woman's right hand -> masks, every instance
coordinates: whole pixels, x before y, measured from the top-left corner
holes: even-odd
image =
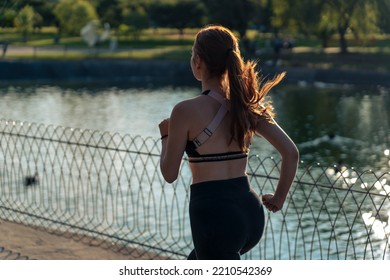
[[[168,135],[169,127],[170,118],[167,118],[160,122],[159,127],[161,137],[162,136]]]
[[[266,195],[262,195],[262,201],[264,206],[270,211],[275,213],[276,212],[281,210],[283,206],[284,202],[278,199],[272,194],[264,194]]]

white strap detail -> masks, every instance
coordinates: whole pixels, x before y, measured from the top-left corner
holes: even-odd
[[[218,94],[213,92],[209,92],[207,95],[213,98],[222,104],[217,113],[209,125],[193,140],[193,142],[197,148],[202,145],[202,144],[208,140],[218,127],[222,121],[229,109],[229,101]]]
[[[226,99],[221,95],[212,91],[211,91],[206,95],[211,97],[218,101],[221,105],[225,103],[228,100]]]

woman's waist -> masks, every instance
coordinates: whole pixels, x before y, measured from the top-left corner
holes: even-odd
[[[192,175],[192,184],[210,181],[221,180],[228,180],[234,178],[242,177],[246,176],[246,162],[240,165],[230,166],[225,166],[217,164],[213,166],[202,164],[202,167],[198,164],[190,164]]]
[[[198,182],[191,184],[191,194],[197,194],[217,192],[217,193],[222,192],[226,193],[227,192],[247,192],[251,189],[249,180],[246,174],[240,177],[236,177],[221,179],[213,179],[205,181]]]

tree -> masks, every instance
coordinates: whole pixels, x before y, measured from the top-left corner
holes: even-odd
[[[54,13],[58,20],[59,21],[61,30],[69,34],[74,35],[79,35],[82,28],[89,22],[94,20],[98,20],[98,16],[95,9],[93,5],[87,1],[81,0],[60,0],[54,9]]]
[[[320,39],[324,48],[328,46],[328,42],[332,35],[337,33],[339,37],[340,52],[343,54],[348,53],[348,44],[346,38],[347,32],[352,32],[356,38],[360,39],[361,35],[376,33],[381,30],[385,30],[387,25],[390,30],[390,21],[388,16],[390,9],[390,5],[389,0],[302,0],[298,1],[290,0],[272,0],[272,8],[273,14],[271,22],[272,26],[275,30],[282,29],[292,32],[298,32],[307,35],[314,35]]]
[[[181,35],[183,34],[185,28],[192,27],[198,27],[204,23],[204,15],[206,10],[202,3],[199,3],[199,1],[193,0],[184,0],[184,1],[161,3],[155,3],[150,6],[148,10],[152,22],[156,25],[162,27],[170,27],[178,29]]]
[[[390,21],[388,15],[390,11],[390,4],[388,0],[328,0],[326,4],[327,13],[332,15],[333,20],[328,23],[335,22],[335,27],[339,35],[340,48],[340,52],[344,54],[348,52],[348,47],[346,37],[347,32],[351,31],[358,40],[360,35],[377,33],[386,29],[386,25],[389,32],[390,30]]]
[[[196,0],[184,0],[186,1],[181,1],[177,3],[177,4],[173,6],[173,11],[174,15],[171,21],[171,26],[179,30],[182,36],[185,28],[194,27],[199,27],[204,22],[203,17],[205,13],[205,8],[202,3]]]
[[[36,14],[37,18],[35,22],[36,26],[51,26],[55,24],[55,18],[52,11],[57,1],[58,0],[0,0],[0,26],[7,26],[13,26],[13,19],[16,15],[16,11],[20,11],[23,7],[28,6],[32,7]],[[12,17],[12,12],[15,12],[15,15]],[[12,18],[11,25],[10,24],[10,16]],[[3,23],[6,22],[6,24]]]
[[[381,31],[385,33],[390,33],[390,15],[389,17],[390,11],[390,1],[388,0],[377,0],[376,3],[376,10],[378,11],[377,16],[377,23],[380,30]]]
[[[247,30],[251,21],[255,18],[255,14],[256,0],[232,0],[228,1],[212,0],[202,0],[208,11],[209,23],[214,23],[223,25],[231,29],[235,30],[239,33],[241,38],[245,38]]]
[[[275,33],[274,37],[277,38],[280,30],[286,31],[294,34],[298,33],[307,37],[312,36],[318,37],[321,40],[323,48],[327,48],[329,40],[336,30],[328,25],[328,19],[326,19],[326,15],[323,14],[324,0],[302,0],[298,1],[288,0],[267,0],[268,9],[271,9],[270,22],[270,29]]]
[[[153,26],[158,27],[167,27],[171,24],[171,19],[174,15],[171,8],[172,4],[167,3],[155,2],[149,7],[148,12]]]
[[[339,36],[340,50],[341,53],[344,54],[348,53],[348,47],[346,38],[346,34],[351,25],[353,17],[357,9],[362,6],[365,7],[364,3],[361,2],[364,0],[327,0],[327,12],[333,16]]]
[[[28,37],[28,34],[33,30],[35,13],[32,7],[28,5],[27,5],[21,9],[17,15],[14,20],[14,25],[18,31],[22,32],[22,38],[24,42],[26,42]]]
[[[271,26],[272,30],[276,35],[279,31],[279,30],[283,29],[291,31],[292,30],[294,25],[290,25],[289,22],[295,20],[291,13],[290,13],[292,6],[290,2],[290,0],[283,0],[277,1],[273,0],[271,6],[272,4]]]
[[[41,2],[38,6],[38,2],[35,7],[34,5],[34,10],[35,10],[41,15],[42,19],[41,25],[44,26],[57,26],[58,22],[53,12],[54,8],[56,4],[56,1],[49,1],[41,0]]]
[[[257,3],[257,5],[256,10],[254,18],[254,22],[255,24],[261,32],[268,32],[272,30],[271,24],[272,10],[272,0],[262,0]]]
[[[332,13],[328,13],[325,9],[325,1],[321,0],[302,0],[298,5],[293,5],[292,13],[302,15],[301,19],[296,21],[298,28],[298,32],[299,32],[307,36],[313,35],[318,38],[321,42],[322,48],[327,48],[332,37],[337,31],[336,27],[332,24],[335,20]]]
[[[115,29],[119,27],[119,26],[123,21],[122,11],[123,11],[120,1],[121,0],[94,0],[97,13],[102,23],[109,23],[111,27]]]
[[[0,13],[0,27],[10,27],[14,26],[14,20],[17,15],[17,14],[16,10],[8,8],[1,10]]]
[[[138,40],[142,31],[150,26],[149,22],[149,18],[145,11],[144,11],[142,7],[138,7],[131,10],[124,14],[124,22],[129,28],[128,32],[132,33],[135,40]]]

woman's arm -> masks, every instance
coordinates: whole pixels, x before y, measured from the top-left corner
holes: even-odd
[[[280,154],[282,158],[281,172],[279,181],[274,194],[267,194],[262,196],[263,203],[270,211],[275,212],[281,210],[290,188],[295,177],[298,166],[299,157],[299,153],[297,148],[293,141],[290,138],[276,122],[271,123],[264,119],[260,119],[256,128],[256,132],[265,138]]]
[[[186,113],[183,103],[179,103],[179,104],[175,106],[171,113],[171,117],[162,121],[159,125],[160,133],[163,138],[162,140],[162,145],[160,161],[160,167],[162,174],[164,178],[168,183],[172,183],[177,179],[179,172],[182,158],[184,153],[187,140],[188,130],[187,122]],[[167,137],[163,137],[167,135]]]

